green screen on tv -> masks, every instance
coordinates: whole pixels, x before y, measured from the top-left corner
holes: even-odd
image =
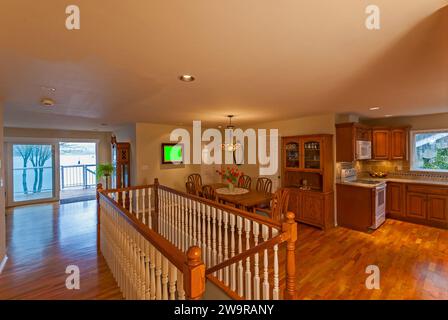
[[[183,161],[183,149],[182,145],[163,145],[163,163],[182,163]]]

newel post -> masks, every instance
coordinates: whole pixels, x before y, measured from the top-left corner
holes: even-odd
[[[97,247],[99,252],[100,246],[100,217],[101,213],[100,202],[100,194],[103,190],[102,184],[98,182],[96,190],[97,208]]]
[[[159,212],[159,182],[158,178],[155,178],[154,181],[154,215],[152,220],[153,222],[153,229],[157,231],[158,233],[159,229],[158,231],[159,222],[158,224]]]
[[[191,246],[187,252],[187,260],[184,265],[183,272],[184,287],[186,294],[187,299],[192,300],[199,300],[203,295],[205,291],[205,266],[201,259],[201,249],[196,246]]]
[[[292,212],[288,212],[286,215],[286,221],[282,225],[282,231],[288,233],[289,235],[286,246],[287,246],[286,259],[286,287],[284,293],[284,298],[287,300],[292,300],[296,298],[297,291],[296,290],[296,283],[295,248],[297,237],[297,224],[295,221],[295,214]]]

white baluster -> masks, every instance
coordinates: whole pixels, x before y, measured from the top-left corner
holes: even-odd
[[[140,219],[139,208],[140,191],[140,189],[136,189],[135,192],[136,193],[135,196],[135,200],[136,208],[135,206],[136,214],[136,218],[139,219]]]
[[[268,253],[268,249],[264,249],[264,265],[263,290],[263,300],[269,300],[269,292],[270,288],[269,287],[268,270],[269,260]],[[262,236],[264,241],[267,241],[269,237],[269,227],[265,225],[262,225]]]
[[[156,251],[156,261],[155,265],[156,287],[156,300],[161,300],[162,298],[162,281],[161,277],[162,273],[162,257],[161,253],[157,250]]]
[[[218,247],[217,262],[218,264],[222,262],[223,257],[222,248],[222,210],[217,208],[218,231]],[[218,272],[218,278],[221,282],[223,279],[223,271],[221,268]]]
[[[228,212],[225,211],[223,214],[224,228],[224,261],[228,260],[229,259],[229,255],[228,236]],[[224,270],[224,282],[226,286],[229,286],[229,267],[226,267]]]
[[[187,249],[188,251],[189,247],[193,245],[193,232],[194,234],[193,227],[194,229],[193,215],[192,202],[194,202],[190,199],[188,199],[188,238]]]
[[[273,250],[274,248],[274,260],[273,264],[274,269],[273,298],[273,300],[278,300],[279,298],[279,274],[278,255],[278,245],[274,245]],[[276,229],[272,229],[272,233],[273,237],[277,236],[278,232],[278,230]]]
[[[206,206],[207,220],[207,266],[210,267],[212,266],[212,254],[211,235],[211,209],[209,205]]]
[[[133,211],[133,190],[129,190],[129,211],[132,215]]]
[[[185,293],[184,288],[183,273],[179,271],[177,273],[178,278],[177,279],[177,286],[178,296],[178,300],[185,300]]]
[[[216,208],[213,207],[212,210],[211,214],[212,222],[212,258],[211,256],[212,263],[211,265],[213,266],[217,264],[217,244],[216,225]],[[215,275],[216,277],[216,272]]]
[[[246,264],[245,281],[246,279],[245,286],[245,291],[246,291],[245,295],[245,299],[250,300],[251,298],[251,293],[252,277],[250,267],[250,259],[249,255],[246,259]],[[248,219],[244,219],[245,223],[246,241],[246,250],[249,250],[250,246],[250,241],[251,221]]]
[[[230,257],[236,256],[235,255],[235,215],[231,214],[230,215],[230,224],[231,236],[230,253]],[[230,273],[231,283],[231,290],[234,291],[236,290],[236,265],[235,263],[231,265]]]
[[[259,264],[259,253],[257,252],[254,257],[254,299],[256,300],[260,300],[260,285]],[[259,225],[258,223],[254,221],[253,224],[254,245],[255,247],[258,245],[259,239]]]
[[[148,241],[146,239],[145,244],[145,285],[146,283],[145,292],[145,300],[150,300],[151,296],[151,287],[150,268],[150,246]]]
[[[167,300],[169,299],[168,290],[168,278],[169,266],[169,262],[167,258],[163,256],[162,257],[162,298],[163,300]]]
[[[125,208],[126,193],[125,191],[122,191],[122,207]]]
[[[142,189],[142,223],[146,225],[146,193],[146,188]]]
[[[152,220],[152,207],[151,203],[152,189],[150,188],[148,188],[148,192],[147,196],[148,202],[147,209],[148,207],[148,224],[149,228],[153,229]]]
[[[202,257],[204,257],[204,263],[207,267],[208,265],[206,248],[206,240],[207,242],[206,233],[206,211],[205,204],[201,204],[202,225]]]
[[[150,251],[150,299],[152,300],[156,300],[157,296],[156,272],[156,251],[153,245],[150,245],[149,249]]]
[[[176,291],[177,273],[177,269],[174,265],[170,263],[169,266],[169,299],[171,300],[175,300],[176,298]]]

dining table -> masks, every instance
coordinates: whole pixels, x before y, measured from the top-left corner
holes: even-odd
[[[225,194],[220,193],[218,189],[228,188],[228,185],[223,183],[215,183],[211,185],[215,190],[218,201],[235,205],[237,208],[248,211],[252,211],[254,207],[258,207],[264,205],[268,206],[272,198],[272,193],[262,192],[250,189],[247,189],[247,192],[239,194],[227,194],[228,192]]]

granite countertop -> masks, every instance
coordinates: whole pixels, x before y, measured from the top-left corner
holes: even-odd
[[[420,179],[400,178],[393,177],[379,178],[375,178],[369,177],[371,178],[366,178],[366,179],[378,181],[393,182],[402,183],[423,184],[437,185],[444,186],[448,187],[448,181],[438,180],[432,180],[428,178],[426,179]]]

